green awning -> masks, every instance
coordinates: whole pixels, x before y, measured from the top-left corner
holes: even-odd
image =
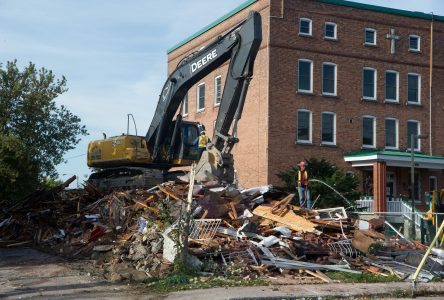
[[[344,155],[344,161],[351,163],[353,167],[357,167],[370,166],[376,161],[382,161],[386,162],[387,166],[404,167],[411,167],[411,153],[407,152],[386,150],[363,150],[360,151]],[[444,157],[440,156],[432,156],[418,153],[414,153],[414,158],[415,168],[438,169],[444,169]]]

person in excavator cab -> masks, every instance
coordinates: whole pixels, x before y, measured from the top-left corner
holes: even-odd
[[[194,144],[197,144],[199,153],[199,158],[201,157],[204,150],[206,150],[206,148],[210,140],[208,136],[207,137],[205,131],[201,131],[200,135],[199,136],[195,141]]]

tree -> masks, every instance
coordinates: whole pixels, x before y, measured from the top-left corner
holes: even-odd
[[[348,207],[358,199],[360,195],[358,188],[360,181],[358,177],[354,175],[346,175],[343,169],[338,169],[335,165],[323,159],[319,160],[315,158],[312,158],[307,161],[307,171],[308,169],[310,179],[316,179],[324,182],[332,187],[340,193],[352,203],[346,201],[327,186],[322,183],[316,182],[309,182],[309,188],[311,193],[312,203],[319,195],[319,200],[317,201],[315,206],[321,208],[328,208],[342,206]],[[284,182],[284,186],[280,187],[281,190],[291,193],[297,193],[296,186],[296,170],[292,168],[278,174],[278,177]]]
[[[0,176],[12,176],[16,190],[22,186],[27,188],[22,192],[30,192],[29,187],[36,187],[43,182],[45,177],[56,177],[55,166],[63,162],[63,155],[80,141],[80,136],[87,134],[85,127],[80,124],[80,118],[73,114],[64,105],[58,106],[55,101],[57,97],[67,91],[65,76],[57,79],[52,71],[44,68],[38,69],[31,62],[20,71],[16,60],[12,62],[7,62],[5,66],[0,63],[0,133],[3,139],[10,144],[4,145],[1,150],[8,153],[10,162],[19,159],[15,165],[4,161],[4,159],[0,160],[0,169],[4,171]],[[1,178],[0,182],[10,182],[11,178]],[[17,153],[7,152],[14,148]],[[24,164],[31,165],[30,169],[26,168]]]

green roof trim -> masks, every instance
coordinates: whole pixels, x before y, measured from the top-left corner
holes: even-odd
[[[337,5],[366,10],[378,12],[391,14],[410,17],[423,19],[430,20],[432,19],[432,15],[422,12],[404,10],[373,5],[354,2],[353,1],[339,0],[318,0],[319,2],[324,3]],[[434,20],[440,21],[444,21],[444,16],[433,15]]]
[[[167,54],[168,54],[182,46],[188,42],[199,36],[214,27],[226,20],[247,7],[254,3],[258,1],[259,0],[248,0],[232,10],[219,18],[213,22],[182,41],[168,49],[167,50]]]
[[[386,150],[364,150],[360,151],[344,155],[344,158],[361,157],[373,155],[384,155],[391,156],[406,157],[410,157],[411,153],[409,152],[394,151]],[[439,159],[444,160],[444,157],[440,156],[432,156],[423,154],[415,153],[414,156],[416,158],[435,159]]]

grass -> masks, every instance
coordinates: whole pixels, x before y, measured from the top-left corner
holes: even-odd
[[[222,276],[204,277],[194,276],[183,274],[172,274],[162,278],[149,278],[143,281],[148,285],[151,291],[158,293],[172,292],[176,291],[196,289],[200,289],[220,287],[232,287],[249,286],[268,285],[269,283],[263,279],[252,279],[246,280],[237,276],[226,277]]]
[[[372,283],[391,282],[395,282],[400,281],[398,277],[390,275],[388,276],[382,276],[375,274],[364,273],[360,274],[355,274],[343,272],[328,272],[326,275],[332,279],[335,280],[339,280],[340,282],[349,283]]]

